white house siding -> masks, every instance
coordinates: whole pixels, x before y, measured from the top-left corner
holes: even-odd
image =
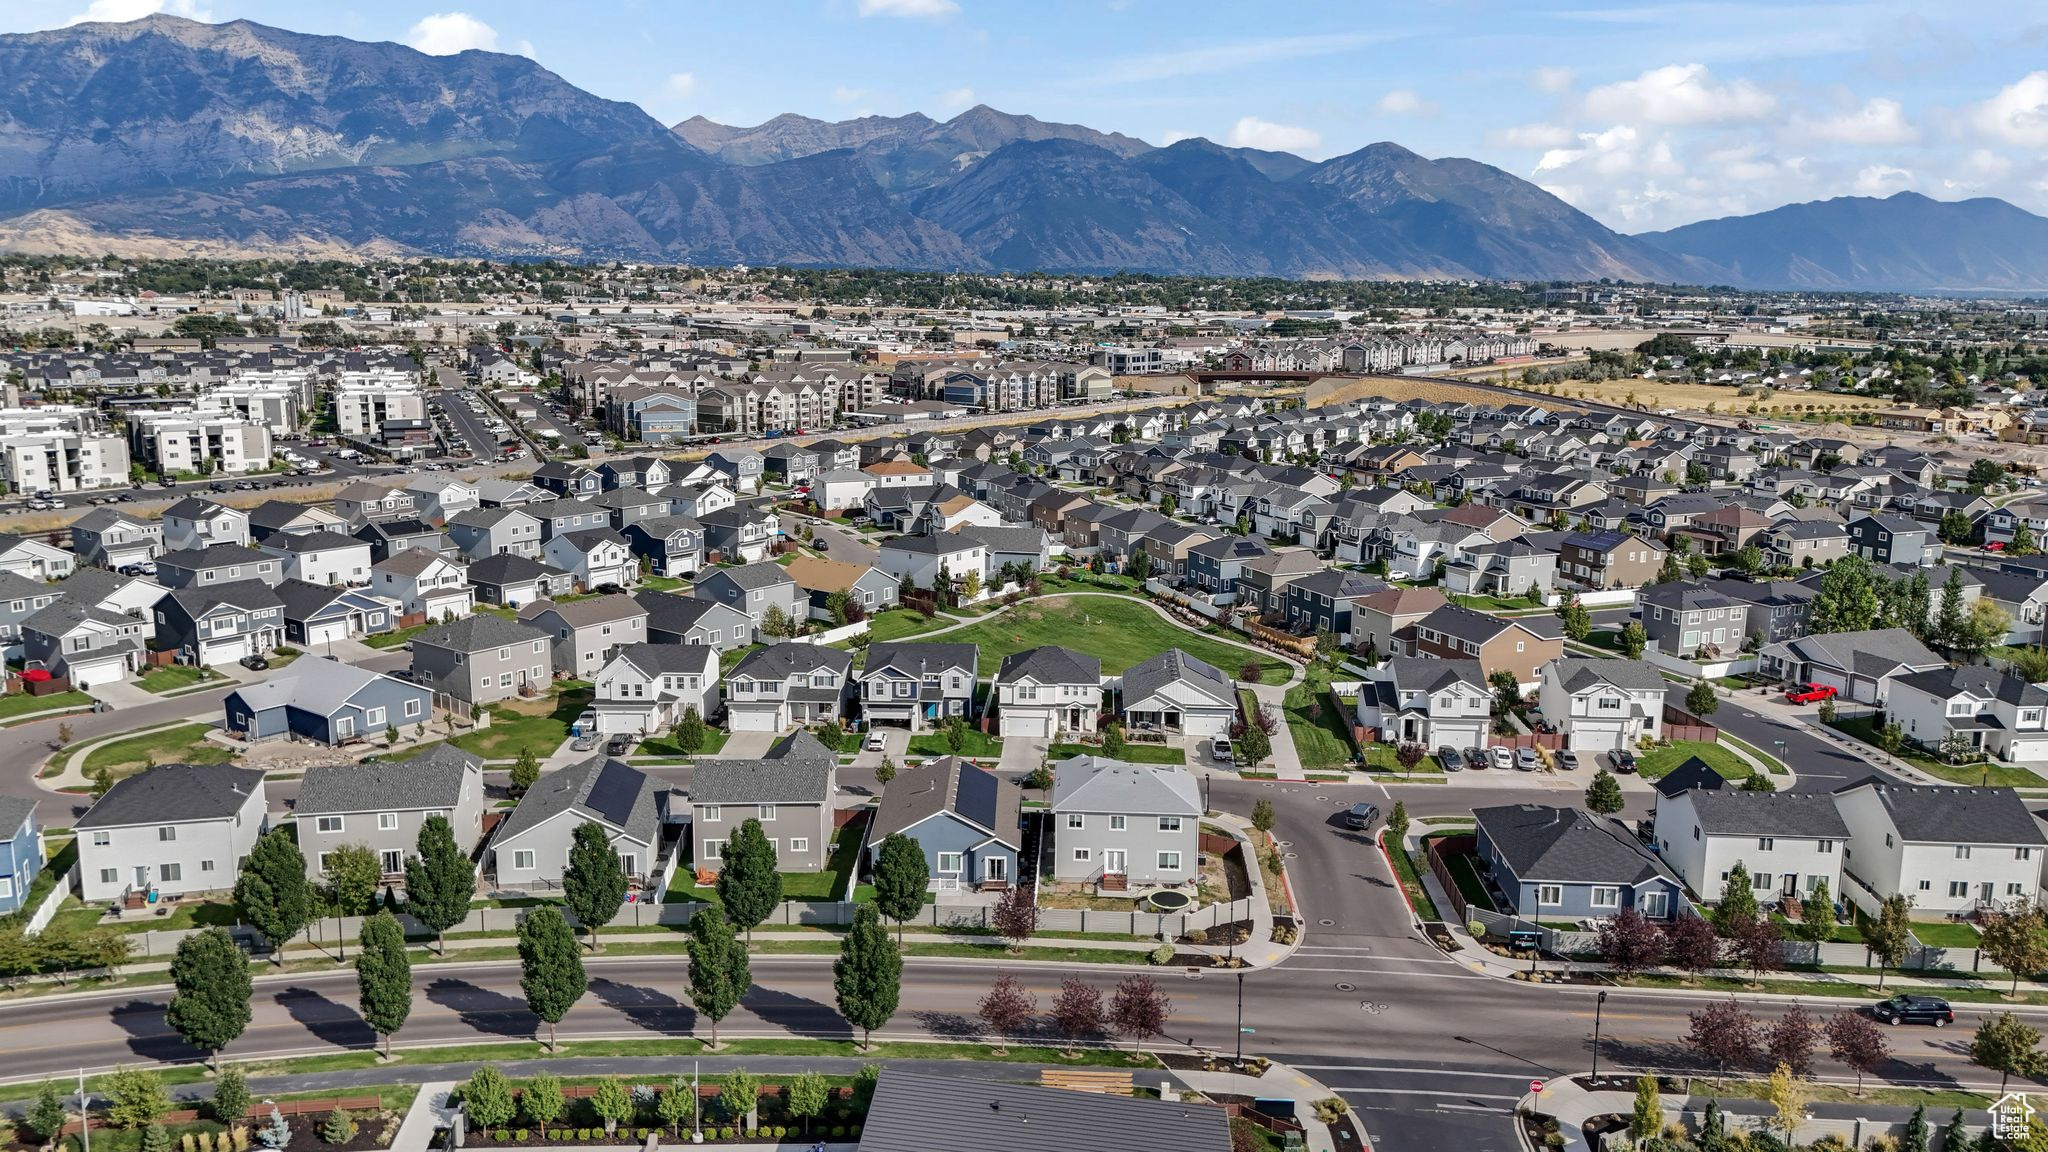
[[[783,702],[748,702],[730,701],[727,706],[728,725],[732,732],[765,732],[778,733],[788,726],[788,712]]]
[[[136,825],[85,831],[79,836],[80,898],[89,905],[118,899],[132,887],[153,887],[168,896],[227,890],[235,885],[242,862],[267,827],[264,789],[257,787],[234,818],[187,822],[168,825]],[[169,863],[177,866],[180,878],[166,881],[162,868]],[[175,840],[162,841],[159,827],[175,828]],[[147,872],[147,883],[137,884],[138,868]],[[101,833],[107,837],[107,845],[96,843]]]
[[[1234,704],[1216,701],[1183,682],[1166,684],[1159,692],[1141,701],[1125,701],[1126,718],[1142,713],[1178,714],[1178,727],[1188,736],[1206,738],[1225,735],[1237,716]]]
[[[1754,878],[1770,876],[1767,887],[1754,889],[1759,902],[1768,903],[1783,893],[1785,874],[1796,874],[1796,891],[1802,896],[1811,892],[1819,879],[1826,879],[1832,896],[1842,896],[1841,868],[1848,845],[1842,841],[1805,837],[1769,837],[1770,847],[1765,849],[1757,836],[1702,835],[1689,793],[1658,802],[1656,836],[1660,856],[1700,900],[1719,900],[1727,873],[1740,861]]]
[[[1869,788],[1837,794],[1837,806],[1850,830],[1850,854],[1843,867],[1875,892],[1875,901],[1853,884],[1847,891],[1867,915],[1878,914],[1877,902],[1899,892],[1912,899],[1915,916],[1935,915],[1973,910],[1986,900],[2002,903],[2020,896],[2032,897],[2041,883],[2043,849],[2037,846],[1967,844],[1968,856],[1958,855],[1958,845],[1900,841],[1880,799]],[[1963,885],[1961,893],[1953,893],[1953,885]],[[2028,849],[2024,858],[2018,854],[2021,847]]]

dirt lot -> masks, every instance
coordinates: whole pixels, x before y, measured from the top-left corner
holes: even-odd
[[[1777,392],[1769,401],[1739,396],[1733,387],[1635,379],[1623,379],[1597,382],[1569,381],[1555,386],[1559,398],[1576,398],[1621,405],[1630,404],[1629,397],[1653,411],[1666,407],[1702,413],[1711,402],[1719,413],[1747,413],[1749,404],[1758,402],[1761,414],[1781,415],[1789,419],[1809,410],[1843,412],[1891,407],[1897,402],[1883,397],[1856,397],[1816,392]]]

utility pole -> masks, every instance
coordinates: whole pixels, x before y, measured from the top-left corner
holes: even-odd
[[[1236,1052],[1233,1064],[1241,1070],[1242,1064],[1242,1040],[1245,1030],[1243,1024],[1243,1002],[1244,974],[1241,970],[1237,972],[1237,1009]]]
[[[86,1092],[85,1079],[81,1068],[78,1073],[79,1110],[80,1116],[83,1152],[90,1152],[89,1100]]]
[[[1597,1083],[1600,1048],[1601,1019],[1603,1007],[1609,993],[1603,990],[1598,993],[1596,1001],[1596,1009],[1595,1030],[1593,1043],[1592,1080]]]
[[[701,1130],[701,1094],[699,1082],[699,1061],[693,1060],[692,1087],[693,1117],[693,1136]]]

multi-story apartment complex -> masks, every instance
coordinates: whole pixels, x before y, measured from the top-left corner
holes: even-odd
[[[66,492],[128,485],[129,457],[127,445],[121,437],[105,428],[96,410],[67,406],[52,406],[42,408],[0,410],[0,475],[10,492],[31,493],[43,491]]]
[[[388,421],[424,421],[426,417],[425,399],[414,376],[394,368],[342,373],[331,397],[337,429],[346,436],[375,436]]]
[[[130,457],[155,474],[245,473],[267,467],[271,457],[271,432],[266,423],[255,421],[230,408],[209,402],[201,406],[158,410],[131,410],[126,415]]]

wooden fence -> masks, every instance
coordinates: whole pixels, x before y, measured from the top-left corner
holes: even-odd
[[[1425,855],[1429,868],[1456,911],[1459,923],[1470,922],[1467,903],[1444,858],[1445,851],[1454,854],[1469,854],[1476,851],[1476,834],[1463,833],[1425,840]]]
[[[1719,729],[1701,718],[1677,706],[1666,703],[1663,710],[1663,733],[1666,739],[1712,743],[1719,740]]]

